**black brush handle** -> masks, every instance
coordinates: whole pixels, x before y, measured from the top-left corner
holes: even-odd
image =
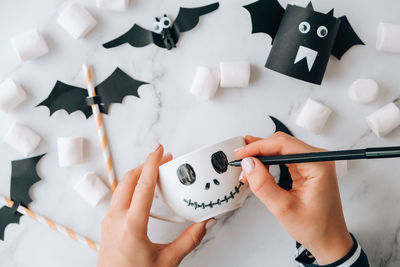
[[[319,152],[296,154],[287,155],[271,156],[263,156],[257,157],[263,164],[268,165],[288,164],[299,163],[320,162],[329,161],[348,160],[382,158],[391,158],[400,157],[400,147],[379,147],[375,148],[371,148],[351,150],[332,151],[324,152]],[[241,160],[230,161],[229,164],[230,166],[241,167]]]
[[[366,158],[370,159],[377,158],[389,158],[400,157],[400,147],[380,147],[382,148],[376,147],[378,148],[367,148],[365,154],[366,154]]]

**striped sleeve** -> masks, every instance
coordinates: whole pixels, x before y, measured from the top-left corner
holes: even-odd
[[[296,245],[296,249],[295,258],[299,266],[308,267],[369,267],[367,256],[361,248],[356,239],[351,234],[353,241],[353,245],[349,252],[345,256],[339,260],[331,264],[325,265],[318,265],[314,257],[304,246],[297,242]]]

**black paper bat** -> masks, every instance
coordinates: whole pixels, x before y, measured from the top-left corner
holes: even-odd
[[[292,178],[287,166],[285,164],[281,164],[279,165],[280,171],[280,175],[278,183],[278,185],[282,188],[286,190],[290,190],[292,187]],[[293,136],[293,135],[289,129],[280,121],[274,117],[273,116],[269,116],[272,121],[274,122],[275,126],[275,132],[283,132],[289,135]]]
[[[49,108],[50,112],[50,116],[55,112],[62,109],[66,110],[68,114],[70,114],[76,111],[82,111],[88,119],[92,114],[91,104],[99,104],[100,110],[103,114],[108,114],[109,106],[113,103],[122,103],[123,97],[130,95],[135,96],[139,98],[138,91],[139,87],[148,83],[136,80],[131,77],[120,69],[118,67],[110,76],[95,88],[96,96],[92,98],[88,98],[88,92],[86,89],[69,85],[59,81],[57,82],[47,99],[46,99],[37,106],[45,106]]]
[[[127,43],[134,47],[143,47],[153,43],[159,47],[169,49],[175,48],[179,39],[180,33],[191,30],[198,24],[200,16],[207,14],[215,10],[220,6],[218,2],[209,5],[195,8],[181,8],[173,24],[166,15],[160,18],[156,18],[156,22],[154,25],[154,31],[147,30],[136,24],[127,32],[121,36],[107,43],[103,44],[103,47],[108,48],[112,48]]]
[[[287,166],[285,164],[281,164],[279,165],[280,169],[280,176],[278,184],[280,187],[288,191],[288,190],[292,189],[293,179],[292,181],[291,175],[289,171]],[[302,262],[303,263],[312,264],[315,260],[315,258],[306,249],[296,257],[296,261]],[[277,131],[283,132],[289,135],[293,136],[293,135],[289,129],[281,122],[277,119],[271,116],[269,116],[274,123],[276,127],[275,132],[279,132]],[[298,250],[301,245],[300,243],[296,241],[296,250],[297,248]]]
[[[0,240],[4,240],[4,235],[5,229],[9,224],[14,223],[18,224],[22,215],[21,213],[17,212],[19,205],[21,205],[27,208],[32,201],[30,196],[29,191],[32,185],[41,180],[36,171],[36,167],[39,161],[45,154],[38,156],[21,160],[12,161],[11,184],[10,191],[10,195],[11,199],[14,203],[13,207],[3,206],[0,210]]]
[[[305,8],[294,5],[288,5],[286,10],[281,6],[277,0],[259,0],[257,2],[244,6],[249,12],[251,16],[252,26],[252,33],[265,33],[271,36],[273,45],[266,63],[265,67],[291,77],[315,84],[321,84],[331,54],[340,59],[353,45],[364,44],[357,35],[351,26],[346,16],[338,18],[334,17],[333,9],[326,14],[314,11],[311,1]]]

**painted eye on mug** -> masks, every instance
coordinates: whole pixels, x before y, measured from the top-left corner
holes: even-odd
[[[177,175],[179,179],[180,182],[184,185],[189,185],[193,184],[196,180],[196,175],[194,170],[190,164],[185,163],[180,166],[179,167],[177,170]]]
[[[211,155],[211,162],[213,167],[215,171],[219,174],[226,172],[228,167],[228,160],[224,152],[223,151],[219,151]]]

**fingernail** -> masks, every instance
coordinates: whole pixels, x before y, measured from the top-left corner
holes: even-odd
[[[234,152],[237,152],[243,149],[245,147],[244,146],[234,149]]]
[[[215,218],[211,218],[206,224],[205,227],[207,231],[214,227],[216,225],[217,221]]]
[[[152,152],[154,152],[159,148],[161,144],[159,142],[155,142],[157,143],[153,144],[152,148]]]
[[[240,175],[238,179],[240,181],[243,179],[244,175],[244,171],[241,171]]]
[[[253,159],[249,158],[245,158],[241,161],[241,165],[243,170],[246,174],[249,174],[254,168],[254,163]]]

